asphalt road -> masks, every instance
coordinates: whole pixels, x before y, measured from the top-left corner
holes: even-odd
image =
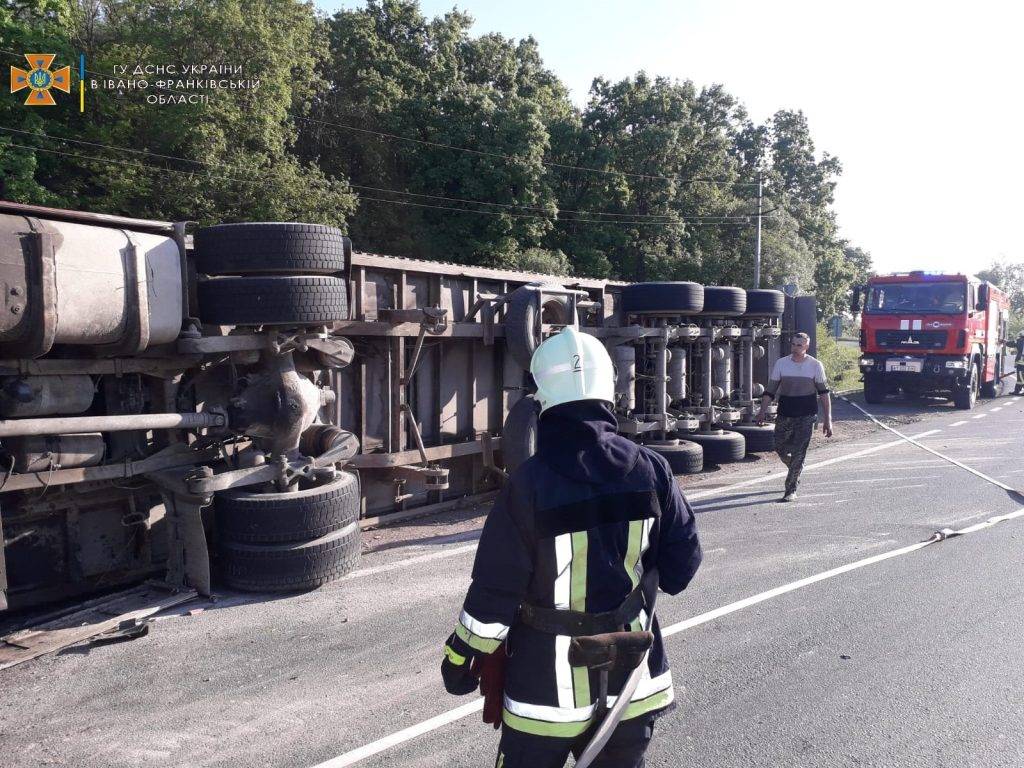
[[[693,499],[706,558],[698,577],[683,595],[658,602],[662,627],[703,616],[665,641],[677,682],[678,710],[659,721],[649,766],[1018,766],[1024,763],[1024,587],[1020,572],[1024,517],[827,578],[748,606],[737,601],[927,539],[936,529],[962,527],[1024,507],[1022,500],[876,427],[859,427],[844,441],[817,440],[797,503],[778,504],[781,465],[772,457],[683,485]],[[452,628],[471,567],[476,524],[457,533],[370,553],[353,576],[317,592],[270,601],[228,595],[199,614],[162,618],[147,638],[116,645],[75,648],[0,673],[0,765],[7,766],[313,766],[383,739],[474,700],[447,696],[438,677],[441,644]],[[1024,398],[1002,397],[966,414],[943,404],[890,403],[873,409],[925,444],[1012,486],[1024,486]],[[360,766],[491,766],[497,735],[473,713],[353,763]],[[710,621],[704,614],[725,605],[736,609]],[[853,409],[838,403],[837,416],[855,421]]]

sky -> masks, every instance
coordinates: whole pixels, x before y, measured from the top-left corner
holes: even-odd
[[[843,167],[834,202],[842,236],[871,253],[877,271],[977,271],[996,261],[1024,262],[1018,219],[1024,185],[1024,99],[1021,33],[1024,28],[1024,3],[989,0],[974,3],[908,0],[833,2],[826,0],[632,0],[461,0],[420,0],[425,15],[441,15],[456,5],[476,18],[473,35],[495,32],[516,39],[533,35],[546,65],[570,88],[575,103],[584,105],[592,78],[622,79],[641,71],[706,85],[719,82],[745,105],[754,121],[763,121],[779,109],[801,109],[807,116],[817,149],[839,157]],[[362,6],[360,0],[316,0],[324,11]]]

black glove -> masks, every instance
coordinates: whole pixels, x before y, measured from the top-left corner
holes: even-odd
[[[471,670],[471,659],[459,653],[452,647],[451,638],[443,650],[445,655],[441,666],[441,671],[443,682],[448,693],[455,695],[464,695],[474,692],[477,688],[479,682],[477,677]]]

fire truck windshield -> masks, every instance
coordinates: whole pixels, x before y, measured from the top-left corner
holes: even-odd
[[[904,283],[872,284],[867,311],[873,313],[914,313],[921,314],[944,313],[963,313],[965,309],[965,285],[961,283],[928,283],[922,284]]]

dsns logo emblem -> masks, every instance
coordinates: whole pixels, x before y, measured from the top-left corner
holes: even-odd
[[[25,104],[31,106],[51,106],[57,104],[50,91],[54,88],[69,94],[71,77],[69,65],[55,71],[50,70],[56,54],[25,54],[30,67],[27,71],[11,65],[10,84],[11,93],[15,93],[27,88],[31,89],[26,98]]]

